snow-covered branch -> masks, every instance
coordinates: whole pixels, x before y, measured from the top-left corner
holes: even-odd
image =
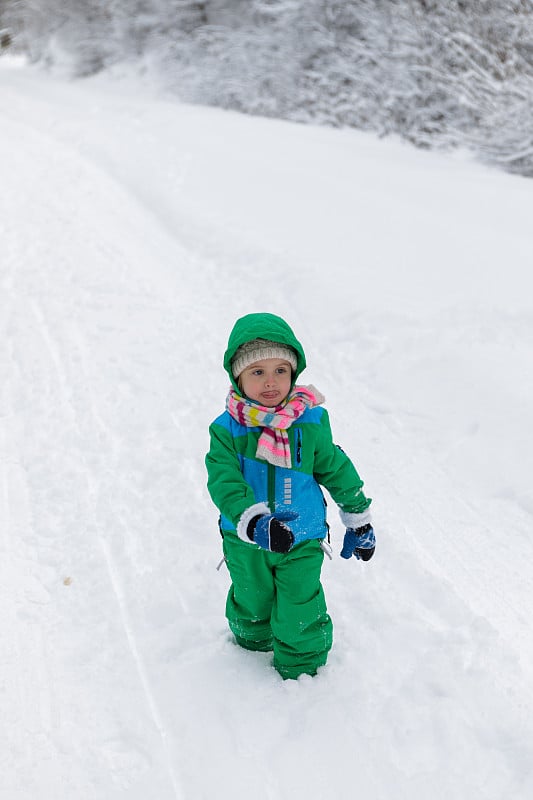
[[[533,3],[529,0],[450,0],[446,3],[425,0],[131,0],[0,0],[0,26],[19,49],[24,48],[32,60],[77,75],[87,75],[121,60],[145,59],[179,97],[190,102],[218,105],[250,113],[375,131],[381,135],[397,133],[419,146],[446,148],[467,144],[482,157],[528,175],[533,175],[531,147],[533,80]]]

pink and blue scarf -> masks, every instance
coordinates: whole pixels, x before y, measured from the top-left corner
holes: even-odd
[[[287,430],[308,408],[312,408],[322,404],[326,399],[314,386],[295,386],[282,404],[275,407],[266,407],[240,395],[231,388],[227,398],[226,407],[233,419],[247,427],[263,427],[262,431],[258,441],[256,456],[276,466],[291,468],[291,457],[289,440]]]

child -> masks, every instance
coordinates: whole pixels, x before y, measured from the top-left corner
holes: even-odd
[[[325,398],[313,387],[294,384],[306,365],[304,350],[286,322],[278,316],[260,312],[239,319],[232,330],[223,363],[231,382],[225,412],[210,426],[210,449],[206,458],[208,490],[221,515],[220,520],[224,553],[232,582],[226,604],[226,617],[238,644],[250,650],[274,651],[274,665],[283,678],[296,678],[303,673],[313,675],[326,661],[332,642],[332,623],[328,614],[320,576],[328,530],[325,501],[319,483],[325,487],[339,507],[346,532],[341,556],[369,560],[375,551],[375,540],[368,509],[371,502],[362,491],[363,483],[348,456],[333,443],[327,411],[321,405]]]

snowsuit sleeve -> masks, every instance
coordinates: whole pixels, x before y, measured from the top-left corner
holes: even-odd
[[[206,458],[206,466],[208,474],[207,488],[214,503],[224,517],[228,519],[236,526],[244,511],[256,503],[254,492],[250,485],[244,480],[238,455],[235,449],[232,435],[230,431],[215,422],[210,427],[210,448]]]
[[[334,501],[342,511],[350,513],[362,513],[371,505],[371,499],[366,497],[362,489],[363,482],[351,460],[342,449],[333,443],[331,428],[327,412],[324,408],[321,424],[320,435],[317,440],[315,455],[314,478],[327,489]]]

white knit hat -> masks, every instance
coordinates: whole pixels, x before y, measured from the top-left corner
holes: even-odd
[[[255,339],[240,346],[237,350],[232,360],[232,372],[235,379],[250,365],[258,361],[270,358],[277,358],[281,360],[286,360],[291,366],[294,372],[297,368],[297,357],[296,353],[293,349],[286,345],[263,339]]]

